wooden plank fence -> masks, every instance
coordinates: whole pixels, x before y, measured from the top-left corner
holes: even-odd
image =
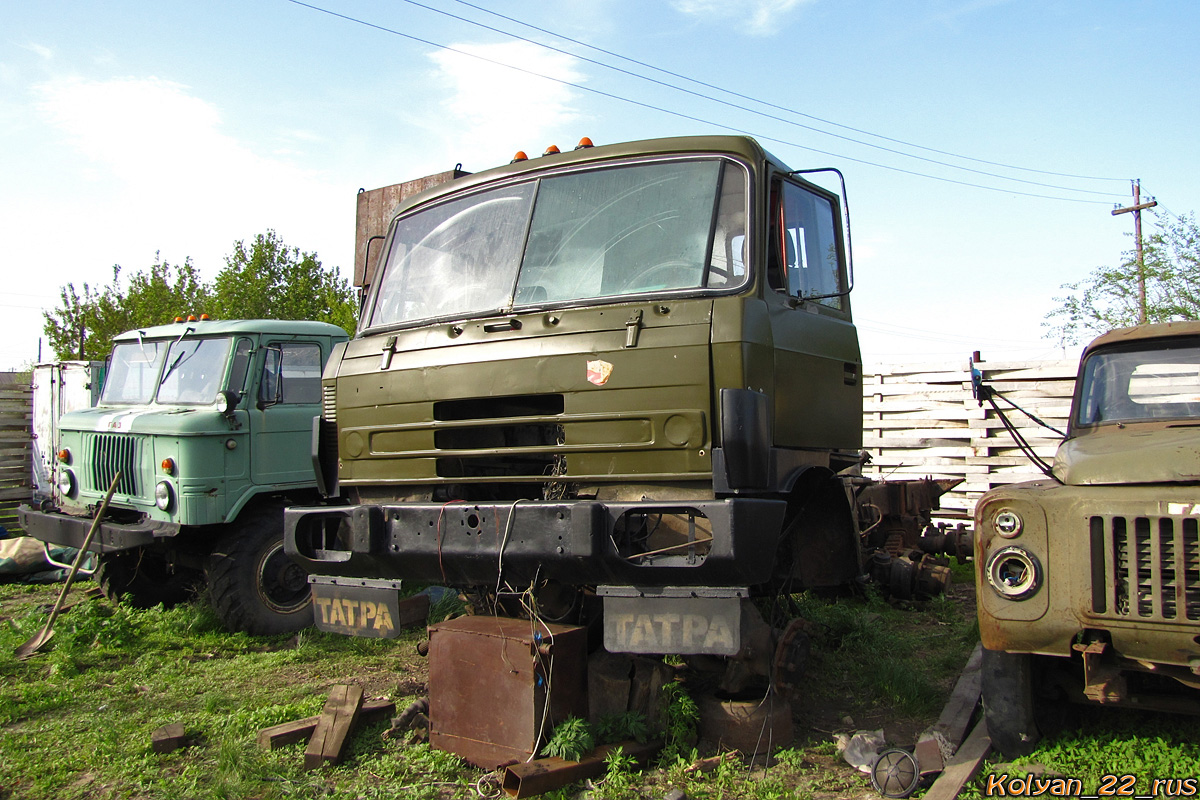
[[[0,524],[10,532],[15,534],[19,529],[16,516],[17,505],[28,500],[31,494],[32,456],[32,394],[27,373],[7,373],[0,373]]]
[[[943,365],[880,366],[864,368],[864,447],[872,457],[863,474],[876,478],[963,478],[963,483],[943,497],[938,518],[951,521],[969,519],[979,497],[991,487],[1043,477],[1011,438],[994,410],[986,403],[982,406],[972,398],[969,364],[965,363],[956,368]],[[1065,432],[1078,362],[1056,361],[978,363],[987,383],[1017,405],[1054,427]],[[1059,438],[998,398],[999,405],[1041,458],[1052,461]]]
[[[969,519],[979,497],[991,487],[1041,477],[1008,435],[994,411],[972,399],[968,364],[953,367],[941,364],[871,366],[864,368],[864,447],[872,457],[863,474],[876,478],[964,478],[964,483],[943,498],[938,518],[953,521]],[[15,507],[30,496],[32,396],[27,375],[0,372],[0,525],[16,531]],[[981,362],[986,381],[1009,399],[1060,430],[1065,430],[1077,366],[1075,361]],[[1008,415],[1042,458],[1053,458],[1058,439],[1016,410]]]

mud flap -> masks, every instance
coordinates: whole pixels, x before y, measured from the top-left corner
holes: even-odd
[[[317,628],[323,631],[368,638],[396,638],[403,627],[424,621],[429,609],[429,598],[425,595],[418,595],[402,601],[399,597],[400,581],[376,581],[356,580],[352,586],[333,579],[310,576],[313,604],[314,622]]]
[[[612,653],[735,655],[741,648],[741,599],[749,595],[745,588],[720,589],[600,586],[597,591],[604,601],[604,647]]]

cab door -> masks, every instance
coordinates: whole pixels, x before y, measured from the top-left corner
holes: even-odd
[[[782,447],[852,450],[860,449],[862,417],[861,360],[857,334],[851,320],[845,250],[842,240],[838,197],[811,184],[779,175],[772,182],[768,222],[767,300],[774,343],[774,441]]]
[[[257,485],[312,485],[315,481],[311,452],[311,435],[314,417],[320,414],[320,377],[328,344],[314,341],[274,341],[260,348],[255,393],[251,401],[252,475]]]

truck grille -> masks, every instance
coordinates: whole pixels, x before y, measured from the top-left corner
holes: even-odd
[[[1200,531],[1196,517],[1122,517],[1092,516],[1090,522],[1092,610],[1095,614],[1114,617],[1171,620],[1181,619],[1200,620]]]
[[[322,418],[331,423],[336,423],[336,385],[331,382],[322,385]]]
[[[84,446],[87,468],[85,476],[87,482],[86,489],[98,492],[106,492],[116,473],[121,471],[121,478],[115,490],[115,494],[130,496],[138,496],[138,452],[140,448],[140,441],[137,437],[121,434],[92,434],[84,436]]]

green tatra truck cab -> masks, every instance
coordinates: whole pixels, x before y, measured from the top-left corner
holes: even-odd
[[[1200,714],[1200,584],[1200,322],[1149,325],[1113,331],[1094,340],[1083,353],[1067,433],[1046,479],[993,489],[978,502],[975,519],[978,610],[983,647],[983,692],[991,740],[1008,756],[1030,751],[1039,735],[1035,711],[1054,698]]]
[[[735,654],[748,634],[748,598],[782,590],[844,583],[863,572],[859,512],[862,406],[859,341],[851,318],[848,252],[839,196],[791,170],[747,137],[715,136],[635,142],[556,153],[449,181],[403,202],[394,213],[356,337],[336,349],[324,374],[318,455],[325,489],[345,496],[347,506],[286,510],[287,549],[312,575],[320,628],[367,636],[394,633],[372,613],[332,613],[330,609],[379,609],[406,579],[461,587],[494,608],[535,610],[541,619],[582,622],[602,607],[605,647],[614,652]],[[894,508],[878,495],[865,513],[872,529]]]
[[[81,547],[94,513],[115,478],[112,502],[90,548],[99,554],[98,580],[108,596],[127,596],[138,606],[179,602],[206,582],[215,608],[228,628],[258,634],[281,633],[311,624],[311,599],[305,576],[282,552],[283,507],[318,500],[311,451],[313,419],[320,411],[320,373],[334,347],[349,337],[337,326],[314,322],[269,320],[215,321],[200,319],[128,332],[116,338],[99,404],[60,416],[53,493],[19,509],[21,528],[44,542]]]

